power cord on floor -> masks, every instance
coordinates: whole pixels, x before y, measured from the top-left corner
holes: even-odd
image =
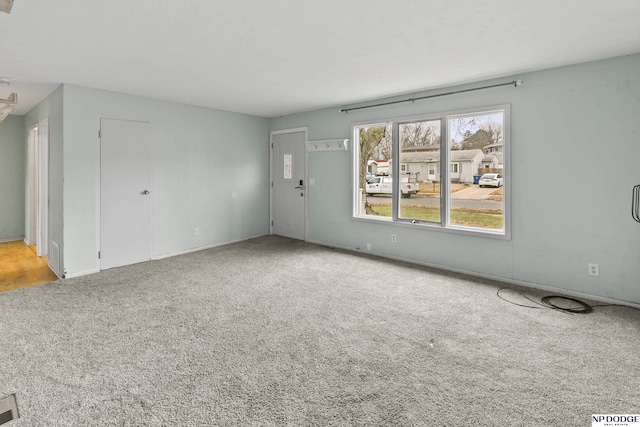
[[[560,311],[569,314],[586,314],[592,312],[594,307],[617,306],[628,307],[618,304],[611,304],[591,305],[579,300],[565,296],[555,295],[544,296],[539,302],[531,298],[524,293],[510,288],[502,288],[497,291],[497,296],[501,299],[511,304],[522,307],[537,309],[551,309]],[[500,295],[505,291],[511,291],[521,296],[536,305],[535,306],[513,302]],[[559,305],[559,301],[571,302],[578,305],[576,306],[570,307]]]

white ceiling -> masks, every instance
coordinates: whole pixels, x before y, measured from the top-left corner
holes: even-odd
[[[0,76],[20,79],[12,87],[0,86],[0,99],[12,92],[19,93],[18,115],[25,114],[61,82],[266,117],[337,106],[398,94],[640,52],[640,0],[540,0],[524,2],[512,0],[466,0],[446,1],[424,0],[268,0],[118,0],[100,1],[74,0],[15,0],[11,14],[0,13]]]

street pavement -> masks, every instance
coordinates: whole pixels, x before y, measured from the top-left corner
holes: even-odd
[[[473,186],[453,193],[451,199],[452,207],[457,208],[482,209],[503,209],[503,205],[502,201],[487,200],[488,196],[497,189],[493,188],[480,188],[477,186]],[[425,206],[439,206],[441,200],[437,197],[430,197],[419,194],[414,195],[409,198],[400,198],[401,204]],[[367,196],[367,203],[372,204],[391,204],[391,195],[383,195]]]

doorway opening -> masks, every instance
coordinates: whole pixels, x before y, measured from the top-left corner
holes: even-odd
[[[58,280],[57,275],[49,268],[47,256],[40,257],[36,255],[34,248],[26,245],[24,241],[18,240],[17,241],[5,242],[0,243],[0,285],[0,292],[12,290],[24,287],[42,284]]]
[[[59,278],[54,271],[59,265],[52,266],[49,259],[49,125],[47,117],[29,129],[27,136],[26,183],[25,184],[25,231],[23,241],[4,242],[0,244],[0,292],[17,288],[55,281]]]

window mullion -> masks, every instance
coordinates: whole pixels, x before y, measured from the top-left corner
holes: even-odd
[[[441,220],[441,225],[448,227],[450,223],[450,192],[451,188],[450,181],[450,138],[449,133],[448,118],[446,117],[441,119],[441,136],[440,159],[440,192],[441,210],[440,214]]]
[[[400,189],[400,183],[401,179],[400,175],[401,161],[400,155],[401,153],[399,141],[399,122],[392,122],[391,130],[392,132],[392,159],[395,159],[392,163],[392,217],[394,221],[397,221],[399,217]]]

